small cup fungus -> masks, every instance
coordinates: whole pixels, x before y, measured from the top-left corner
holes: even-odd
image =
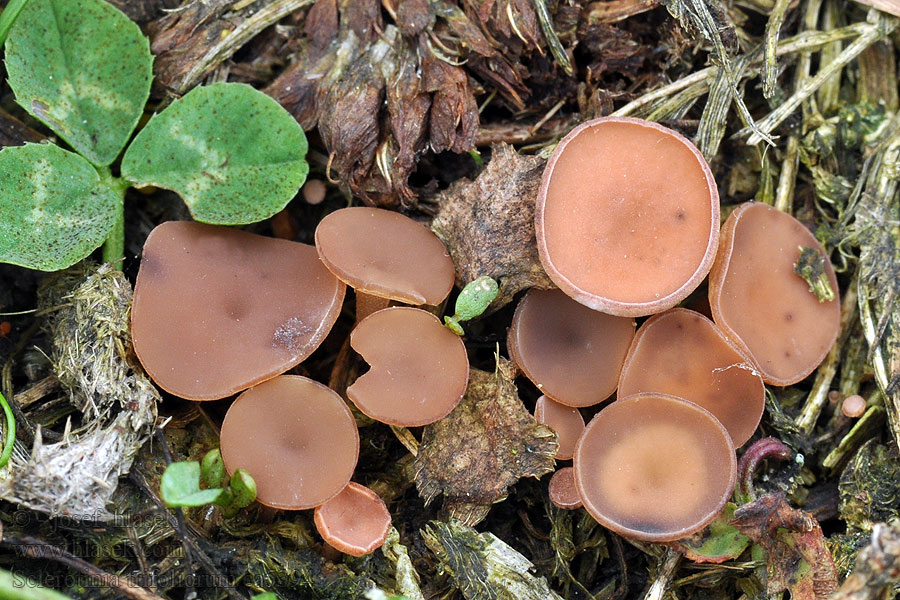
[[[558,290],[545,290],[531,289],[517,306],[508,335],[508,349],[514,361],[525,374],[543,393],[562,404],[573,407],[584,407],[596,404],[606,399],[615,391],[620,371],[635,331],[634,319],[613,316],[596,311],[576,302]]]
[[[335,392],[321,384],[305,377],[282,375],[243,392],[228,409],[222,425],[220,439],[222,458],[229,474],[243,468],[251,474],[257,485],[257,500],[264,505],[279,509],[296,510],[312,508],[321,505],[339,494],[349,482],[356,465],[359,451],[359,437],[354,418],[344,401]]]
[[[822,361],[836,340],[840,326],[840,303],[837,297],[837,283],[832,266],[816,238],[794,217],[762,203],[746,203],[735,209],[723,226],[719,253],[710,274],[709,299],[714,321],[754,362],[767,383],[782,386],[794,384],[808,376]],[[824,270],[835,296],[833,300],[821,302],[795,270],[801,247],[812,248],[824,257]]]
[[[672,541],[694,533],[712,521],[721,510],[733,492],[736,476],[736,459],[730,436],[718,420],[702,407],[682,399],[662,394],[639,394],[616,401],[600,411],[588,425],[576,448],[574,459],[575,482],[585,508],[599,523],[625,537],[654,542]]]
[[[448,415],[464,396],[468,380],[468,357],[461,338],[442,325],[438,318],[424,310],[408,307],[393,307],[374,312],[357,324],[350,337],[350,346],[364,358],[371,368],[347,388],[347,396],[365,414],[371,418],[389,424],[411,427],[430,424]]]
[[[556,456],[557,460],[568,460],[573,457],[575,445],[583,432],[585,425],[582,415],[577,408],[570,407],[556,402],[542,394],[536,402],[534,416],[537,421],[548,426],[557,433],[559,444]]]
[[[849,418],[856,418],[860,417],[865,413],[867,406],[866,399],[857,394],[853,394],[844,399],[841,405],[841,411],[843,415]]]
[[[383,545],[389,532],[391,524],[391,516],[383,500],[372,490],[351,481],[338,495],[315,509],[314,514],[314,522],[317,530],[325,542],[340,552],[358,557],[371,553]]]
[[[574,471],[573,467],[564,467],[556,471],[551,477],[548,488],[548,493],[550,501],[559,508],[568,509],[574,509],[581,508],[583,504],[578,492],[575,482]]]
[[[640,316],[658,313],[675,305],[689,295],[706,276],[715,257],[719,230],[719,197],[714,177],[700,152],[683,136],[658,124],[638,119],[608,117],[591,120],[577,127],[560,142],[546,166],[536,204],[535,220],[538,252],[547,273],[557,286],[577,301],[593,309],[620,316]]]
[[[685,309],[674,309],[650,318],[638,330],[627,357],[619,380],[618,394],[623,397],[642,392],[659,392],[683,398],[698,404],[712,413],[727,429],[736,447],[743,445],[755,432],[764,411],[765,393],[763,382],[750,361],[738,348],[728,341],[714,323],[699,313]]]
[[[404,215],[387,210],[365,207],[352,207],[338,210],[326,216],[315,229],[315,244],[322,262],[340,279],[355,289],[357,296],[357,322],[377,310],[387,307],[392,300],[414,305],[439,305],[449,294],[455,282],[455,268],[448,252],[439,238],[429,230]]]
[[[323,266],[312,246],[194,222],[165,222],[154,229],[146,240],[136,282],[131,317],[134,349],[145,370],[160,387],[177,396],[193,400],[221,399],[286,371],[310,355],[324,339],[338,317],[346,287]]]

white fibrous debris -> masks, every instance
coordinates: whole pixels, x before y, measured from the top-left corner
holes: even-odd
[[[117,486],[119,476],[127,473],[138,450],[152,433],[159,394],[137,362],[131,348],[129,317],[132,289],[125,277],[109,265],[66,271],[43,290],[42,305],[58,308],[51,313],[49,326],[53,341],[51,359],[56,377],[82,415],[80,426],[73,428],[67,423],[63,440],[46,445],[38,427],[30,454],[18,443],[7,467],[0,472],[0,497],[52,516],[65,515],[100,520],[112,517],[106,507]]]

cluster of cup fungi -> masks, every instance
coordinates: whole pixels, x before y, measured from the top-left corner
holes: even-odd
[[[534,415],[559,433],[559,460],[573,459],[573,466],[559,469],[550,481],[551,501],[564,508],[584,507],[598,522],[624,536],[651,541],[671,541],[700,530],[720,512],[736,484],[735,448],[750,440],[763,414],[764,384],[789,385],[811,374],[833,344],[839,328],[839,300],[820,300],[794,271],[800,247],[818,252],[829,289],[837,291],[833,270],[816,239],[794,218],[760,203],[738,206],[720,230],[719,198],[711,170],[695,147],[681,135],[653,123],[628,118],[602,118],[582,124],[562,140],[548,163],[535,207],[537,243],[541,261],[558,290],[529,290],[520,301],[508,334],[508,350],[519,368],[542,391]],[[282,510],[315,509],[314,522],[326,543],[356,557],[382,545],[392,518],[377,493],[351,481],[359,453],[359,436],[353,414],[338,393],[309,378],[282,374],[299,364],[319,346],[339,316],[347,284],[356,290],[356,323],[348,343],[371,367],[345,391],[358,410],[374,420],[400,426],[424,426],[448,415],[465,395],[469,366],[463,340],[424,307],[441,306],[453,287],[455,270],[446,248],[427,228],[398,213],[369,207],[337,209],[318,224],[314,246],[191,222],[161,223],[146,240],[134,295],[132,330],[135,351],[147,372],[161,388],[178,397],[200,401],[236,396],[221,425],[220,450],[228,473],[245,468],[255,478],[259,503]],[[711,317],[677,306],[708,276]],[[618,396],[586,425],[581,411],[609,399]],[[653,315],[636,330],[635,317]]]

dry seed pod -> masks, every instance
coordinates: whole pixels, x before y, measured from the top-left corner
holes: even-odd
[[[535,223],[540,260],[556,285],[580,303],[599,311],[622,316],[642,316],[664,311],[687,297],[708,273],[716,253],[719,228],[719,200],[715,180],[704,158],[691,142],[679,134],[652,122],[631,118],[606,117],[586,122],[573,130],[558,145],[546,167],[536,204]]]

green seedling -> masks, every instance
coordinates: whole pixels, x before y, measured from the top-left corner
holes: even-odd
[[[196,88],[151,118],[131,143],[127,144],[143,115],[152,79],[152,60],[147,39],[125,15],[103,0],[32,0],[24,7],[12,2],[0,18],[0,36],[8,24],[3,19],[12,8],[21,10],[9,33],[5,51],[8,80],[18,103],[65,142],[72,151],[50,143],[3,148],[0,160],[0,261],[43,271],[61,270],[81,260],[102,244],[104,261],[116,261],[124,255],[124,196],[127,188],[152,186],[173,190],[182,197],[196,221],[221,225],[239,225],[263,220],[283,209],[307,177],[307,141],[299,124],[273,99],[247,85],[224,83]],[[121,154],[121,173],[117,177],[110,167]]]
[[[257,491],[256,485],[251,475],[243,469],[237,469],[229,480],[225,471],[220,451],[216,449],[208,452],[200,462],[193,461],[175,462],[168,465],[161,478],[161,496],[165,504],[170,507],[197,507],[213,504],[220,506],[225,516],[233,516],[241,508],[248,506],[256,499]],[[206,487],[201,489],[201,481]]]
[[[0,393],[0,404],[5,415],[6,422],[5,437],[2,453],[0,453],[0,468],[5,467],[11,456],[15,440],[16,428],[15,418],[10,406],[4,396]]]
[[[11,0],[0,14],[0,47],[4,44],[8,36],[9,32],[21,11],[26,6],[30,0]]]
[[[476,278],[465,286],[456,300],[454,316],[444,316],[445,326],[458,335],[465,335],[460,322],[470,320],[479,316],[483,313],[498,295],[499,289],[497,282],[486,276]]]

